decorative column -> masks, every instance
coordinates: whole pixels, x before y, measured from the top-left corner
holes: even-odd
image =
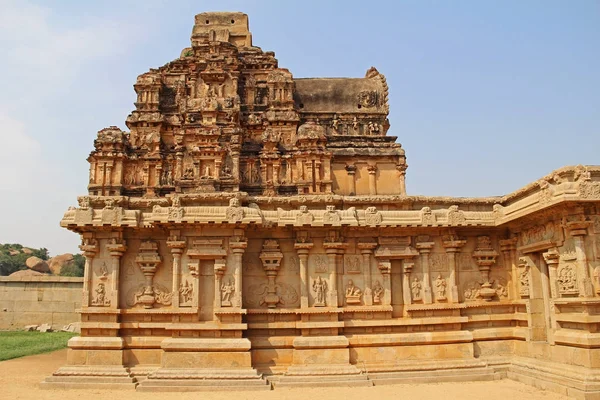
[[[341,238],[336,231],[330,231],[329,236],[325,238],[323,246],[328,257],[329,261],[330,278],[329,303],[328,303],[330,307],[336,307],[342,303],[339,299],[338,288],[342,286],[339,281],[342,279],[342,275],[339,270],[338,255],[343,254],[343,250],[347,247],[347,243],[343,243]]]
[[[184,154],[182,150],[178,148],[176,155],[175,175],[173,179],[178,180],[183,176],[183,162]]]
[[[543,253],[544,260],[548,266],[550,291],[552,299],[560,297],[557,284],[557,271],[560,259],[560,254],[556,248],[552,248],[545,253]]]
[[[92,276],[93,264],[93,260],[98,251],[98,243],[96,239],[89,237],[85,237],[82,239],[82,243],[79,247],[83,254],[85,258],[84,276],[83,289],[83,297],[82,306],[87,308],[90,304],[90,287]]]
[[[431,285],[429,258],[430,253],[434,245],[434,242],[425,241],[416,243],[416,247],[420,254],[421,258],[421,264],[423,275],[423,302],[426,304],[431,304],[433,300]]]
[[[577,273],[579,284],[579,293],[580,297],[594,297],[594,290],[589,270],[587,258],[585,251],[585,241],[584,239],[587,234],[587,229],[591,222],[583,220],[584,216],[581,216],[582,220],[567,222],[566,226],[573,239],[575,247],[577,267]]]
[[[113,165],[111,164],[107,164],[106,167],[106,185],[110,187],[111,185],[112,187],[112,179],[113,179],[112,175]]]
[[[118,302],[119,298],[119,288],[120,266],[120,260],[122,256],[125,252],[127,248],[124,241],[121,239],[115,238],[111,238],[106,246],[112,260],[111,287],[111,292],[110,303],[113,308],[119,308]]]
[[[450,274],[449,279],[450,289],[448,294],[449,302],[454,303],[459,303],[458,288],[457,265],[456,262],[456,253],[460,251],[460,248],[466,244],[466,240],[459,240],[455,237],[451,237],[444,241],[443,240],[443,245],[446,250],[450,270]]]
[[[368,165],[367,168],[369,176],[369,191],[371,195],[376,195],[377,193],[376,180],[377,166],[375,165]]]
[[[234,178],[235,179],[239,181],[240,180],[239,171],[239,160],[240,152],[237,150],[233,150],[232,152],[231,150],[232,166],[232,174]]]
[[[216,310],[222,307],[222,303],[221,300],[222,296],[221,292],[222,282],[222,278],[226,270],[226,264],[225,259],[216,259],[214,263],[214,297],[213,306],[215,310]]]
[[[234,283],[234,300],[233,305],[238,308],[242,308],[242,257],[247,246],[247,242],[243,235],[243,231],[239,232],[234,231],[234,236],[230,239],[229,244],[230,248],[233,254],[233,273],[235,282]]]
[[[140,252],[136,258],[135,261],[140,268],[145,278],[145,282],[143,290],[139,294],[136,294],[136,304],[140,303],[147,309],[153,308],[154,303],[156,302],[155,295],[156,294],[153,283],[153,279],[159,264],[161,263],[161,259],[158,253],[158,244],[153,241],[143,241],[140,246]]]
[[[513,299],[517,299],[520,297],[519,276],[520,276],[515,259],[515,254],[517,241],[517,237],[513,237],[513,238],[501,240],[499,242],[504,261],[510,266],[512,279]]]
[[[264,241],[262,251],[259,256],[262,262],[264,270],[268,280],[267,287],[267,293],[261,302],[267,305],[268,308],[276,308],[280,302],[280,298],[277,294],[275,280],[281,265],[281,260],[283,259],[283,255],[279,249],[279,245],[277,240],[268,239]]]
[[[406,195],[406,186],[405,182],[406,170],[408,166],[408,165],[404,164],[400,164],[396,166],[396,168],[398,172],[399,182],[400,194],[402,195]]]
[[[356,179],[355,177],[357,168],[356,166],[352,164],[353,165],[347,165],[346,168],[345,168],[348,174],[348,178],[349,194],[351,196],[355,196],[356,194]]]
[[[391,273],[391,261],[388,259],[381,259],[378,263],[378,267],[382,275],[383,285],[384,292],[381,298],[381,305],[391,305],[391,281],[390,277]]]
[[[358,242],[358,248],[362,254],[363,260],[363,265],[364,283],[365,287],[364,290],[363,299],[364,305],[368,306],[373,305],[372,279],[371,268],[371,258],[374,250],[377,246],[377,243],[371,242]]]
[[[402,283],[403,291],[403,301],[406,306],[412,304],[412,297],[411,284],[410,279],[412,270],[414,266],[414,263],[407,260],[403,260],[403,279]]]
[[[496,291],[492,288],[492,283],[490,280],[489,274],[492,266],[495,264],[495,260],[498,254],[492,247],[490,238],[487,236],[479,236],[477,239],[477,247],[473,255],[479,268],[483,282],[479,291],[480,296],[484,298],[485,301],[490,301],[497,295]]]
[[[172,304],[173,308],[179,308],[180,302],[180,296],[179,296],[181,285],[181,257],[186,245],[185,240],[179,240],[179,231],[172,231],[170,236],[167,241],[167,245],[170,249],[173,257],[172,280]]]
[[[309,286],[310,286],[308,274],[308,258],[310,250],[314,245],[308,237],[307,232],[299,232],[296,238],[296,242],[294,246],[299,259],[301,284],[300,288],[301,302],[301,308],[309,308]]]

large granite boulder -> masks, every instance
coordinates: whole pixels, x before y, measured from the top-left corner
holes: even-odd
[[[67,253],[55,256],[46,261],[53,275],[60,275],[63,267],[68,265],[72,265],[74,262],[74,258],[73,254]]]
[[[23,278],[37,276],[45,276],[46,274],[32,270],[28,269],[26,270],[20,270],[13,273],[8,276],[13,277],[19,277]]]
[[[47,262],[37,257],[34,256],[30,257],[26,260],[26,266],[31,270],[43,273],[50,273],[50,269],[49,266]]]

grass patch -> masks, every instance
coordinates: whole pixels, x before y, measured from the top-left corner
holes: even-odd
[[[78,334],[67,332],[51,332],[43,333],[35,331],[30,332],[18,331],[5,331],[0,333],[0,361],[31,355],[49,352],[61,349],[67,347],[67,343],[69,339]]]

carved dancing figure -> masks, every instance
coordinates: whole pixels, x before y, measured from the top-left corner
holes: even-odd
[[[221,286],[222,298],[222,306],[231,306],[231,299],[232,295],[235,290],[235,287],[232,279],[230,279],[228,283]]]
[[[439,274],[435,281],[436,291],[436,296],[438,300],[441,300],[446,298],[446,287],[447,285],[446,280],[441,277],[441,274]]]
[[[325,294],[327,290],[327,282],[320,277],[318,277],[313,283],[312,287],[316,295],[315,298],[315,306],[325,306]]]
[[[376,280],[374,286],[372,290],[373,292],[373,302],[376,303],[380,303],[382,295],[383,295],[384,289],[378,280]]]
[[[416,276],[411,284],[411,290],[413,298],[413,300],[419,300],[420,298],[420,294],[422,287],[421,283],[418,279]]]

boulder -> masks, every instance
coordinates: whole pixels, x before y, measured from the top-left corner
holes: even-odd
[[[26,254],[33,254],[33,250],[25,247],[23,249],[22,247],[22,252]]]
[[[47,324],[43,324],[37,327],[37,331],[44,333],[48,332],[52,332],[52,328],[51,325]]]
[[[39,276],[43,276],[47,275],[36,271],[27,269],[28,270],[20,270],[13,273],[8,276],[13,277],[25,277]]]
[[[46,261],[34,256],[30,257],[26,260],[26,266],[30,269],[39,272],[45,273],[49,273],[50,269]]]
[[[56,275],[60,275],[63,267],[67,265],[71,265],[74,263],[74,259],[73,254],[66,253],[61,255],[58,255],[47,260],[48,265],[52,274]]]

